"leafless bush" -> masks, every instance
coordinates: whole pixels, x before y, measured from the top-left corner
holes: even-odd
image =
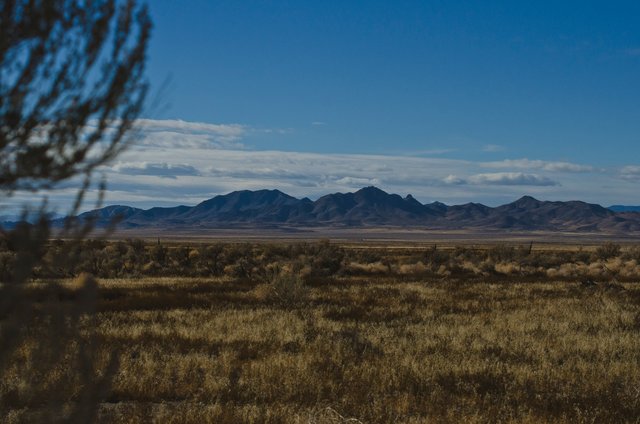
[[[595,254],[597,259],[604,260],[610,259],[619,256],[621,251],[621,247],[619,244],[608,242],[596,248]]]
[[[0,4],[0,195],[10,198],[18,190],[29,190],[36,196],[74,177],[79,177],[78,194],[69,214],[76,215],[90,186],[94,170],[112,159],[126,147],[129,133],[144,103],[148,85],[144,76],[145,58],[151,27],[149,13],[134,0],[50,0],[46,1],[4,0]],[[94,343],[90,335],[98,287],[92,276],[84,275],[73,290],[51,283],[41,289],[28,284],[31,278],[40,274],[63,274],[66,266],[83,257],[76,243],[91,231],[93,220],[67,219],[62,233],[72,241],[66,251],[61,250],[46,257],[51,231],[46,202],[42,203],[37,222],[32,224],[25,219],[13,229],[0,229],[0,278],[0,410],[3,415],[27,406],[43,407],[46,421],[89,422],[94,421],[97,402],[103,395],[115,364],[110,358],[96,357]],[[90,268],[97,268],[103,258],[94,256],[84,262]],[[32,297],[40,290],[44,300]],[[104,183],[100,183],[99,192],[104,194]]]

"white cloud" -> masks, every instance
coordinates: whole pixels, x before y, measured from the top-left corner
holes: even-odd
[[[494,144],[488,144],[484,146],[482,150],[485,152],[495,152],[504,151],[505,149],[503,146]]]
[[[620,177],[626,180],[631,180],[633,181],[640,180],[640,166],[637,166],[633,165],[631,166],[626,166],[621,169],[619,173]]]
[[[506,172],[488,173],[479,172],[485,166],[469,161],[435,158],[372,155],[313,153],[270,151],[254,151],[189,149],[174,152],[175,159],[200,171],[200,175],[192,178],[192,183],[202,187],[214,183],[225,192],[240,189],[278,188],[296,196],[318,196],[330,192],[351,190],[370,185],[375,185],[389,191],[404,194],[411,193],[425,200],[451,201],[455,199],[480,201],[484,195],[492,195],[490,186],[514,187],[502,190],[506,197],[511,189],[514,198],[522,194],[518,186],[558,187],[559,182],[547,176],[518,172]],[[167,152],[147,151],[148,161],[152,163],[161,163]],[[473,188],[470,192],[465,186]]]
[[[169,164],[165,162],[160,163],[138,162],[133,162],[121,163],[121,162],[110,168],[114,171],[122,174],[133,175],[144,175],[157,176],[174,179],[179,176],[195,176],[200,174],[198,170],[191,165],[183,164]]]
[[[424,156],[441,155],[449,153],[456,152],[457,150],[458,149],[446,148],[442,148],[438,149],[428,149],[413,151],[405,153],[404,154],[404,155],[409,156]]]
[[[380,180],[376,178],[372,178],[354,177],[346,176],[348,177],[343,177],[335,180],[335,184],[343,186],[348,186],[357,188],[361,188],[367,186],[376,185],[380,185]]]
[[[254,131],[249,126],[238,124],[213,124],[169,119],[165,120],[140,119],[135,122],[133,149],[158,148],[166,149],[179,148],[183,149],[187,148],[230,149],[244,149],[243,140]]]
[[[290,134],[294,132],[294,128],[270,128],[254,129],[252,128],[250,132],[251,133],[275,134],[283,135],[288,134]]]
[[[552,186],[559,185],[559,183],[547,177],[540,176],[535,174],[527,174],[519,172],[501,172],[497,173],[486,173],[473,175],[468,178],[468,181],[472,184],[483,185],[534,186]]]
[[[139,195],[153,186],[153,180],[158,184],[172,183],[162,192],[163,199],[167,199],[172,191],[176,203],[190,203],[200,193],[200,201],[215,195],[243,189],[277,188],[294,196],[315,198],[331,192],[355,190],[363,186],[375,185],[387,191],[405,195],[411,193],[419,200],[426,202],[437,200],[447,203],[462,203],[473,201],[495,204],[511,201],[523,195],[523,187],[527,187],[527,193],[543,198],[568,199],[579,199],[598,203],[602,202],[621,203],[618,193],[634,197],[636,203],[640,200],[629,182],[621,180],[617,174],[570,163],[523,159],[495,162],[479,162],[432,157],[392,155],[346,154],[226,149],[213,149],[197,144],[191,148],[145,146],[124,153],[120,159],[123,163],[136,163],[142,158],[149,163],[185,164],[199,171],[199,175],[183,176],[176,180],[146,175],[143,188],[140,180],[142,176],[117,174],[118,190],[125,193],[127,184],[137,185]],[[108,175],[109,184],[116,179]],[[617,185],[614,191],[609,187]]]
[[[169,119],[163,120],[143,119],[139,119],[134,123],[138,129],[145,131],[165,131],[192,134],[195,133],[202,133],[210,135],[222,141],[230,142],[240,140],[247,132],[247,127],[239,124],[214,124],[198,122],[190,122],[181,120]]]
[[[259,167],[251,169],[243,169],[240,167],[236,168],[222,167],[211,167],[207,169],[207,174],[212,177],[218,177],[242,179],[282,180],[294,179],[295,180],[302,180],[308,177],[308,174],[293,171],[280,167]]]
[[[508,159],[500,161],[485,162],[481,164],[483,167],[500,169],[504,168],[513,169],[537,169],[554,172],[591,172],[595,170],[593,166],[587,165],[576,164],[568,162],[556,161],[548,161],[524,159]]]
[[[451,204],[473,201],[496,205],[517,199],[526,192],[541,198],[562,200],[575,199],[608,204],[619,203],[640,204],[640,194],[636,188],[640,175],[640,165],[613,170],[597,169],[591,166],[559,161],[545,161],[530,159],[512,159],[490,162],[448,159],[434,156],[439,151],[425,152],[428,156],[402,155],[343,154],[252,150],[244,148],[244,141],[265,132],[246,125],[232,124],[211,124],[173,120],[140,120],[138,141],[121,155],[115,165],[103,168],[108,181],[107,204],[129,204],[140,207],[176,204],[194,204],[216,195],[243,189],[277,188],[294,196],[315,198],[331,192],[355,190],[364,186],[375,185],[389,192],[405,195],[410,193],[423,202],[440,201]],[[69,182],[63,187],[71,192],[51,193],[50,203],[66,204],[74,186]],[[14,196],[9,203],[16,204],[34,198],[30,192]]]
[[[457,185],[461,185],[466,183],[465,180],[455,175],[451,174],[449,175],[442,180],[446,184]]]
[[[187,149],[198,149],[202,148],[213,149],[233,149],[242,150],[246,149],[245,140],[249,138],[266,134],[284,135],[294,133],[292,128],[256,128],[240,124],[214,124],[170,119],[164,120],[138,119],[134,126],[133,149],[143,149],[153,148],[170,149],[174,148]]]
[[[483,173],[471,175],[467,177],[461,177],[457,175],[451,174],[442,179],[442,183],[459,186],[464,185],[495,186],[554,186],[559,185],[559,183],[547,177],[541,176],[534,174],[527,174],[519,172],[500,172],[496,173]]]

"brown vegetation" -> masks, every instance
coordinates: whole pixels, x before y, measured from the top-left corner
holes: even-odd
[[[435,245],[429,247],[409,246],[402,249],[387,247],[372,248],[356,245],[339,245],[325,241],[310,243],[196,243],[191,245],[179,243],[146,243],[136,238],[124,241],[110,242],[102,240],[71,241],[53,240],[47,245],[38,247],[43,260],[33,271],[33,278],[73,278],[84,272],[103,278],[175,277],[229,277],[263,282],[273,277],[274,270],[288,274],[295,274],[306,282],[327,277],[366,276],[394,276],[402,279],[422,277],[460,279],[478,281],[513,279],[541,281],[547,278],[573,281],[598,280],[636,281],[640,276],[640,247],[630,246],[623,248],[619,244],[609,243],[589,248],[557,249],[532,249],[532,245],[495,245],[487,247],[454,247],[440,248]],[[10,281],[22,247],[10,238],[0,239],[0,280]]]
[[[70,369],[85,364],[72,353],[78,343],[92,346],[91,376],[110,375],[114,362],[118,365],[97,415],[100,422],[264,422],[339,423],[351,418],[368,422],[635,422],[640,414],[640,288],[629,264],[638,260],[635,249],[618,249],[614,257],[599,251],[539,251],[503,246],[486,249],[345,249],[332,244],[159,246],[135,242],[109,243],[91,242],[79,253],[78,270],[92,265],[98,274],[109,276],[111,271],[174,276],[100,279],[94,315],[78,315],[80,334],[50,334],[51,323],[41,320],[28,323],[29,335],[9,359],[5,378],[0,384],[1,422],[32,422],[64,415],[63,405],[73,405],[83,393],[83,382],[66,378]],[[33,309],[70,308],[84,292],[87,276],[81,285],[66,279],[55,285],[48,280],[36,280],[27,287]],[[34,352],[43,338],[69,344],[69,352],[53,370],[39,368]],[[33,380],[59,385],[60,390],[50,399],[52,391],[33,392]],[[556,269],[559,274],[550,279],[549,269]],[[55,255],[56,241],[47,254]],[[53,272],[45,265],[39,273]],[[75,271],[57,269],[62,275]]]

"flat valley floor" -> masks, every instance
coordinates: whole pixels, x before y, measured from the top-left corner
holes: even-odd
[[[226,242],[289,242],[294,243],[327,240],[338,243],[377,244],[382,246],[395,245],[431,245],[435,244],[455,246],[510,244],[534,242],[538,245],[558,245],[573,246],[601,244],[607,242],[614,242],[624,244],[640,244],[640,234],[632,233],[574,232],[548,231],[492,231],[470,230],[435,230],[427,228],[395,227],[287,227],[262,228],[244,227],[175,229],[150,227],[135,229],[120,229],[114,234],[106,234],[107,238],[118,240],[126,238],[138,238],[151,241],[161,240],[197,243]],[[104,232],[98,231],[97,235],[105,236]]]

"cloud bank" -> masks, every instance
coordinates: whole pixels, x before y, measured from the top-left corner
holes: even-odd
[[[129,175],[148,175],[174,179],[180,176],[195,176],[200,174],[197,169],[190,165],[184,164],[169,164],[165,162],[161,163],[135,162],[129,162],[127,163],[119,163],[112,168],[113,172]]]
[[[127,204],[140,207],[160,205],[194,204],[219,194],[245,189],[276,188],[295,196],[316,198],[327,193],[353,191],[372,184],[387,191],[405,195],[410,193],[422,202],[441,201],[451,204],[473,201],[493,205],[503,204],[526,194],[549,200],[567,200],[578,199],[607,205],[615,203],[640,204],[640,197],[635,186],[640,179],[640,166],[631,165],[617,169],[603,169],[587,164],[580,164],[563,161],[546,161],[528,158],[479,161],[423,156],[320,153],[248,149],[246,143],[267,133],[278,133],[282,130],[254,129],[246,124],[213,124],[175,120],[144,120],[137,121],[138,135],[135,143],[119,157],[117,162],[101,169],[107,180],[106,203],[111,204]],[[72,183],[49,195],[50,202],[64,204],[74,192]],[[27,193],[17,193],[9,203],[20,204],[34,197]]]
[[[497,173],[487,173],[472,175],[469,179],[470,182],[477,185],[495,185],[518,186],[554,186],[559,185],[559,183],[549,178],[534,174],[527,174],[520,172],[499,172]]]
[[[537,169],[554,172],[590,172],[595,171],[595,167],[591,166],[559,161],[556,162],[552,161],[532,160],[526,159],[518,159],[514,160],[508,159],[506,160],[489,162],[485,162],[481,165],[488,168],[502,169],[506,168],[511,169]]]

